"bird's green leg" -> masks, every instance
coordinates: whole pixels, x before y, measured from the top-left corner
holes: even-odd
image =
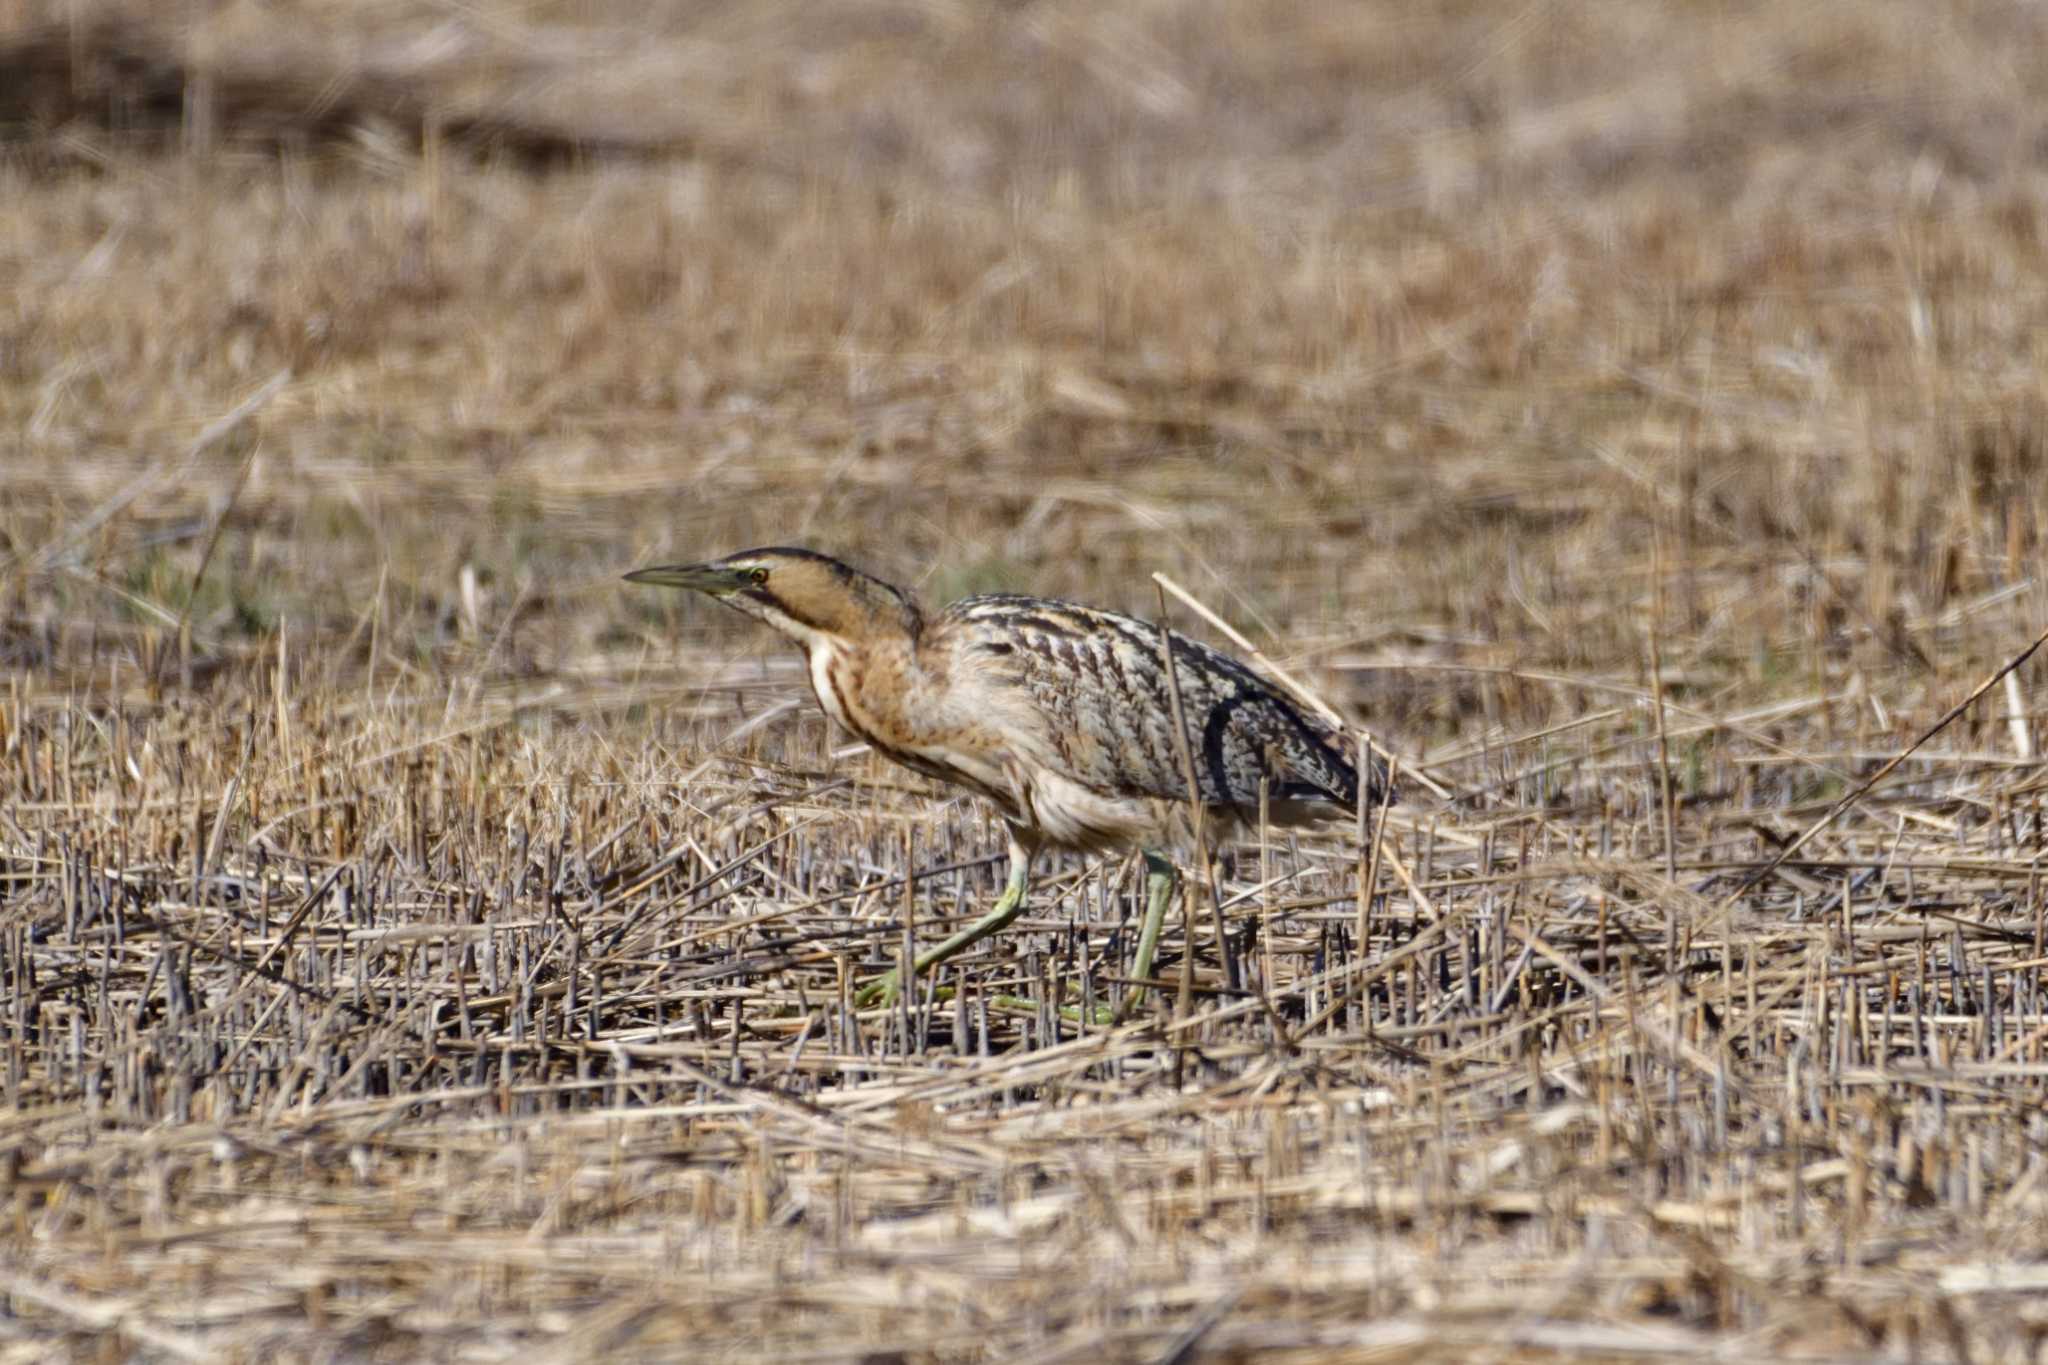
[[[1143,855],[1147,873],[1147,911],[1142,924],[1133,975],[1142,979],[1150,978],[1166,910],[1171,901],[1176,881],[1175,869],[1168,858],[1154,850],[1145,850]],[[1118,1018],[1125,1017],[1143,998],[1146,987],[1138,986],[1131,990],[1118,1009]]]
[[[1023,845],[1013,839],[1009,850],[1011,863],[1009,879],[1005,889],[989,913],[928,951],[918,956],[911,971],[915,976],[950,958],[981,939],[995,933],[1013,922],[1023,911],[1032,855]],[[866,1008],[877,1003],[893,1003],[898,993],[898,970],[894,970],[860,990],[855,999],[856,1007]]]

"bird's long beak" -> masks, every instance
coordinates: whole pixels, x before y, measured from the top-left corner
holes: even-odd
[[[711,564],[648,567],[626,574],[625,581],[644,584],[693,590],[716,596],[724,596],[738,591],[746,582],[738,570]]]

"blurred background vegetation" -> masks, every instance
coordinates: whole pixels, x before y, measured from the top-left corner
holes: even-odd
[[[158,6],[17,1],[0,27],[0,572],[10,666],[53,666],[57,634],[183,623],[201,655],[229,656],[288,622],[338,666],[367,664],[366,609],[402,668],[557,676],[606,669],[675,630],[725,632],[716,616],[615,587],[618,569],[767,542],[818,545],[938,596],[1004,586],[1153,611],[1148,570],[1166,569],[1266,643],[1340,669],[1325,685],[1425,748],[1475,715],[1535,724],[1551,701],[1434,668],[1512,664],[1638,676],[1656,610],[1676,685],[1766,696],[1829,676],[1896,680],[1909,713],[1932,662],[1983,662],[2038,610],[2048,298],[2041,246],[2048,130],[2042,16],[2032,5],[1056,3],[321,3]],[[232,429],[195,439],[281,375]]]
[[[0,1358],[566,1359],[1634,1359],[2033,1360],[2040,1340],[2044,936],[2038,662],[2025,666],[1769,878],[1744,880],[2041,630],[2048,481],[2048,8],[2025,0],[1926,2],[1098,0],[0,0],[0,1227]],[[1174,925],[1161,960],[1196,965],[1195,1015],[1075,1036],[1058,1012],[987,1002],[1118,977],[1131,881],[1112,859],[1049,868],[1027,917],[922,1007],[853,1012],[848,984],[991,895],[989,818],[829,734],[786,647],[730,614],[618,583],[622,570],[765,543],[809,544],[936,598],[1005,587],[1156,614],[1162,570],[1374,731],[1416,774],[1370,878],[1348,830],[1235,858],[1215,917]],[[1267,1012],[1225,990],[1217,965],[1237,941]]]

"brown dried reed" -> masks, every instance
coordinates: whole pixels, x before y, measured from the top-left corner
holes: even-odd
[[[0,33],[0,1359],[2034,1360],[2048,1318],[2039,664],[2025,663],[1888,773],[1880,771],[2041,630],[2048,281],[2040,256],[2048,44],[2030,7],[1161,6],[424,4],[14,5]],[[1056,865],[1018,927],[891,1009],[854,1011],[849,991],[994,895],[1002,840],[976,805],[839,746],[773,644],[613,579],[648,556],[811,541],[940,595],[1005,585],[1151,612],[1158,569],[1388,743],[1416,778],[1385,824],[1235,848],[1166,940],[1154,1013],[1098,1028],[1046,1003],[1112,999],[1135,947],[1130,866]]]

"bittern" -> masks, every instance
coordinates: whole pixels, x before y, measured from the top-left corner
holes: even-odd
[[[990,912],[915,959],[911,971],[923,974],[1021,915],[1032,861],[1043,848],[1140,849],[1146,862],[1148,902],[1135,960],[1135,978],[1148,979],[1176,874],[1164,850],[1188,842],[1193,824],[1187,754],[1207,829],[1220,837],[1257,821],[1262,801],[1273,825],[1300,825],[1355,809],[1361,779],[1339,734],[1228,655],[1172,632],[1170,680],[1159,627],[1145,621],[1072,603],[1008,594],[968,597],[927,615],[906,592],[827,556],[792,547],[745,550],[710,563],[646,568],[626,575],[627,581],[697,590],[773,627],[803,648],[816,701],[838,724],[902,767],[972,790],[993,804],[1008,828],[1009,878]],[[1386,769],[1371,762],[1366,800],[1388,800]],[[895,971],[861,991],[861,1004],[896,994]],[[1176,689],[1185,726],[1184,749],[1174,735]]]

